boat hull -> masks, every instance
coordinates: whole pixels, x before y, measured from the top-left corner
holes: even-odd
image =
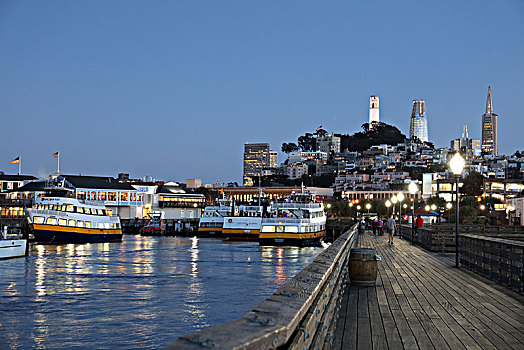
[[[199,227],[195,234],[195,236],[203,238],[220,238],[222,233],[222,227]]]
[[[33,225],[33,233],[36,242],[41,243],[91,243],[114,242],[122,242],[122,230],[109,230],[87,229],[78,229],[66,227],[62,228],[62,230],[56,229],[50,229],[46,227],[48,225]]]
[[[5,240],[0,240],[0,259],[5,259],[18,257],[22,257],[27,255],[27,239],[7,239]]]
[[[320,232],[304,234],[282,233],[261,233],[259,237],[259,245],[264,246],[296,246],[301,247],[318,246],[322,246],[321,241],[324,236],[325,231],[320,231]]]
[[[223,238],[232,241],[257,241],[259,237],[260,230],[253,230],[233,229],[223,229],[221,236]]]

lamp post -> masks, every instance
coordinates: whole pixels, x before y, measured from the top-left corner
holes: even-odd
[[[399,222],[400,224],[402,219],[401,210],[402,206],[402,202],[404,199],[404,194],[401,192],[400,191],[397,195],[397,198],[399,202]]]
[[[371,204],[369,203],[367,203],[366,206],[365,206],[368,211],[368,215],[369,213],[369,211],[371,207]]]
[[[390,200],[386,200],[385,204],[387,208],[387,215],[389,218],[389,209],[391,205],[391,201]]]
[[[452,206],[451,202],[447,202],[446,205],[446,207],[448,211],[448,222],[450,222],[450,214],[451,216],[450,212],[451,213],[450,211],[452,207]]]
[[[460,153],[457,152],[452,158],[450,162],[450,167],[452,171],[455,176],[456,196],[456,255],[456,267],[459,268],[459,191],[458,187],[459,183],[459,179],[464,167],[465,163],[464,159],[461,157]]]
[[[396,195],[393,195],[392,199],[391,197],[391,201],[393,205],[393,214],[395,217],[395,206],[398,201],[398,199]]]
[[[412,244],[413,244],[414,232],[414,223],[415,225],[414,216],[415,196],[415,195],[418,191],[418,187],[416,183],[412,181],[409,185],[408,188],[409,192],[413,195],[412,217],[412,223],[411,221],[412,226],[411,243]]]

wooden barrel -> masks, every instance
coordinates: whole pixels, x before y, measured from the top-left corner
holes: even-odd
[[[377,276],[377,261],[375,257],[376,255],[375,249],[369,248],[352,248],[350,254],[350,276],[351,284],[364,285],[375,285]]]

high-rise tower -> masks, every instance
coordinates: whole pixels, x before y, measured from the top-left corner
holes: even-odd
[[[369,113],[369,129],[371,130],[373,127],[373,123],[379,123],[379,97],[377,96],[370,96]]]
[[[425,116],[426,110],[425,101],[421,100],[413,100],[412,105],[412,112],[410,122],[410,138],[416,137],[423,142],[428,142],[428,131],[426,115]]]
[[[486,109],[485,114],[482,115],[482,144],[481,148],[483,153],[487,154],[498,155],[497,138],[497,123],[498,115],[493,112],[493,107],[492,103],[491,90],[490,86],[488,86],[488,94],[486,104]]]

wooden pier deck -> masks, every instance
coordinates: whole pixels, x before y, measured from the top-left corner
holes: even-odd
[[[373,247],[383,259],[379,263],[377,282],[375,286],[370,287],[348,286],[344,292],[337,329],[335,334],[334,349],[524,349],[524,297],[464,269],[454,269],[454,254],[440,254],[428,252],[396,237],[394,246],[387,245],[387,235],[377,236],[366,234],[359,237],[358,247]]]

